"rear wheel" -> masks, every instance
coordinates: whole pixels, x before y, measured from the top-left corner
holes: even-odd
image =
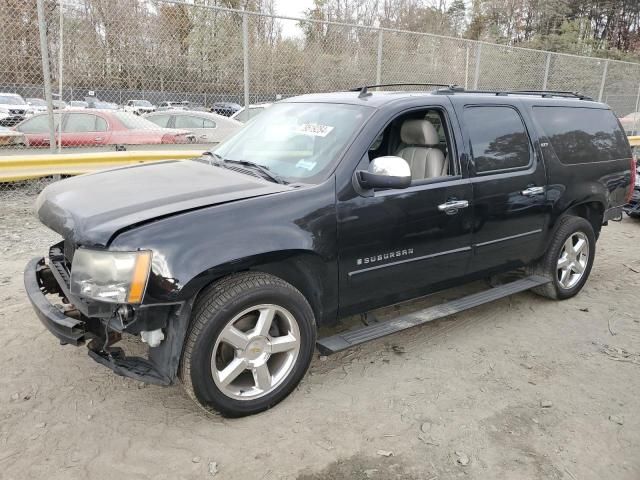
[[[203,292],[196,303],[181,365],[181,378],[188,394],[205,409],[218,411],[226,416],[235,417],[256,413],[269,408],[284,399],[302,379],[312,358],[316,334],[313,312],[303,295],[294,287],[275,276],[254,272],[245,272],[227,277]]]
[[[595,254],[596,239],[591,223],[581,217],[567,216],[560,219],[554,233],[551,243],[544,256],[537,262],[529,267],[529,273],[548,277],[552,280],[549,284],[534,288],[534,292],[548,298],[557,299],[565,299],[576,295],[586,283],[592,267]]]

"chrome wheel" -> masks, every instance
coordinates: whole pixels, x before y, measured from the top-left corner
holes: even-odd
[[[266,304],[252,307],[243,311],[226,324],[215,343],[211,359],[211,370],[214,382],[221,392],[234,399],[249,400],[261,397],[275,390],[290,374],[297,359],[300,349],[300,333],[297,321],[287,309],[277,305]]]
[[[570,289],[577,285],[583,276],[589,260],[589,241],[585,234],[581,232],[575,232],[565,242],[561,250],[557,263],[557,277],[559,286],[564,289]]]

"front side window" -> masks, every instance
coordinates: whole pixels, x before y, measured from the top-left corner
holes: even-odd
[[[266,110],[250,122],[235,135],[215,149],[214,153],[226,160],[249,161],[264,166],[277,175],[289,181],[304,181],[311,182],[318,180],[332,168],[353,137],[373,111],[372,107],[344,104],[312,103],[280,103]]]
[[[464,120],[469,133],[472,155],[477,173],[481,173],[527,167],[531,162],[531,147],[528,135],[521,117],[515,109],[505,106],[474,106],[465,108],[464,115]]]
[[[150,117],[146,117],[144,118],[152,122],[159,127],[165,128],[167,127],[169,123],[170,117],[169,115],[155,115]]]
[[[176,115],[174,124],[175,128],[190,129],[197,129],[204,128],[204,122],[202,118],[194,116],[186,115]]]
[[[604,109],[555,107],[533,107],[535,119],[547,138],[555,154],[562,163],[569,164],[576,164],[630,158],[630,153],[624,133],[613,113],[609,110]]]

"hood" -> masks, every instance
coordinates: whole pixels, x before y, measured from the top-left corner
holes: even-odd
[[[41,222],[75,245],[96,246],[107,246],[113,236],[120,231],[151,220],[189,210],[290,190],[290,187],[197,161],[181,161],[177,160],[101,171],[71,178],[54,183],[45,188],[36,200],[36,211]]]

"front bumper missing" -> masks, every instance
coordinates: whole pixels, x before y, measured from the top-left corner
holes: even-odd
[[[77,346],[84,343],[86,333],[85,326],[85,322],[68,316],[62,311],[52,304],[48,300],[43,292],[45,288],[45,281],[43,277],[44,272],[50,268],[45,265],[44,258],[34,258],[27,264],[24,274],[24,283],[27,294],[36,314],[45,327],[64,344],[69,344]]]
[[[190,304],[180,309],[166,329],[168,337],[160,346],[149,350],[149,359],[125,355],[122,349],[110,345],[120,339],[120,332],[108,331],[109,319],[102,319],[86,317],[70,306],[70,310],[66,312],[51,303],[45,294],[58,294],[64,298],[69,294],[60,271],[53,271],[45,262],[45,258],[33,258],[27,265],[24,274],[25,290],[37,316],[46,328],[63,344],[78,346],[88,342],[89,356],[97,362],[113,370],[116,374],[148,383],[160,385],[171,385],[176,379],[182,344],[190,311]],[[78,318],[69,317],[68,312],[73,312]]]

